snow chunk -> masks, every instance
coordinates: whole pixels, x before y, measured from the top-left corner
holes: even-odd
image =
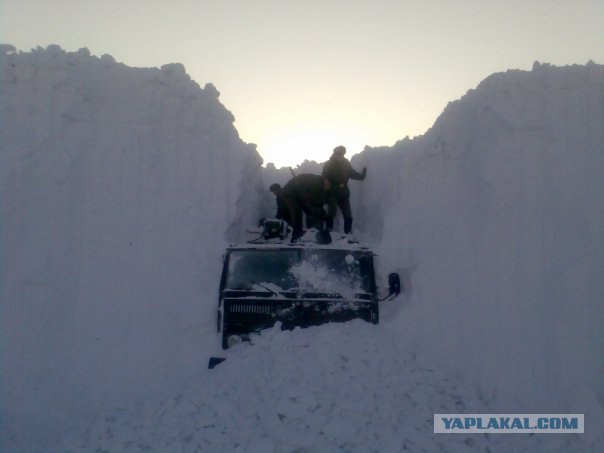
[[[362,292],[361,283],[356,277],[352,268],[356,260],[351,255],[347,255],[345,259],[347,264],[351,269],[349,275],[341,270],[337,274],[323,263],[312,259],[304,261],[297,265],[291,268],[291,272],[297,280],[302,291],[313,292],[318,292],[332,294],[339,294],[346,299],[354,300],[356,294]],[[349,264],[349,257],[353,260]]]
[[[220,93],[212,83],[207,83],[204,87],[203,89],[204,93],[210,97],[217,98],[219,98],[220,94]]]
[[[188,77],[184,65],[180,63],[172,63],[161,66],[161,70],[166,76],[183,77]]]
[[[9,44],[0,44],[0,54],[11,54],[16,52],[16,50],[14,46]]]
[[[46,50],[47,54],[53,58],[55,58],[59,56],[60,55],[65,53],[62,48],[59,45],[53,44],[47,46]]]
[[[111,65],[117,64],[114,58],[114,57],[108,54],[103,54],[100,59],[102,60],[100,61],[106,64]]]
[[[90,57],[91,55],[91,53],[89,49],[85,47],[78,49],[77,54],[78,56],[83,57]]]

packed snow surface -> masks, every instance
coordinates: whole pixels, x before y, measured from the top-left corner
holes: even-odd
[[[351,160],[355,168],[369,167],[367,180],[351,182],[355,235],[375,245],[381,287],[388,272],[400,271],[408,291],[396,301],[382,306],[379,326],[358,321],[287,332],[274,329],[228,351],[228,360],[211,371],[205,369],[209,355],[216,354],[215,313],[222,252],[229,242],[241,240],[246,227],[275,212],[269,184],[288,180],[290,170],[262,169],[255,147],[242,142],[233,126],[233,117],[220,103],[214,86],[199,87],[178,63],[156,68],[129,68],[108,56],[94,57],[85,49],[70,54],[55,46],[20,54],[7,44],[0,47],[0,311],[1,450],[216,451],[520,451],[601,451],[604,447],[604,121],[604,67],[593,63],[559,68],[538,64],[531,70],[495,74],[448,107],[425,136],[402,140],[390,148],[369,148]],[[433,435],[432,414],[445,413],[585,413],[585,435]],[[321,164],[308,162],[295,172],[321,172]]]
[[[318,451],[355,451],[378,452],[406,451],[508,451],[519,448],[536,451],[543,447],[539,437],[526,438],[515,436],[511,439],[481,435],[433,435],[433,413],[469,413],[488,410],[488,405],[474,388],[456,382],[436,368],[421,362],[417,354],[396,340],[397,332],[390,331],[390,326],[374,325],[357,320],[349,323],[284,332],[276,328],[255,339],[253,347],[245,344],[231,350],[228,360],[214,369],[197,376],[179,392],[168,398],[151,399],[126,407],[118,407],[99,416],[84,430],[65,440],[61,447],[66,452],[99,448],[103,451],[139,451],[151,448],[167,451],[313,452]],[[547,445],[561,452],[573,447],[573,438],[559,436]]]

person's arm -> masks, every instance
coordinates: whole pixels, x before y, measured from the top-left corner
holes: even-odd
[[[350,179],[359,180],[364,180],[366,176],[367,169],[368,168],[364,167],[362,173],[357,172],[350,164],[349,166],[349,175]]]

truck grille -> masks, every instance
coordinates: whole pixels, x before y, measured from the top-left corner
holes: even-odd
[[[265,314],[272,314],[272,309],[271,305],[263,304],[229,304],[229,311],[232,313],[244,313]]]

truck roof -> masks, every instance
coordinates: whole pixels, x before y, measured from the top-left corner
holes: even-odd
[[[349,243],[346,241],[335,241],[330,244],[319,244],[315,242],[303,242],[289,243],[289,241],[279,242],[280,241],[268,242],[259,242],[243,243],[239,244],[235,243],[231,244],[227,247],[227,250],[289,250],[293,249],[300,250],[332,250],[357,252],[360,251],[373,253],[369,246],[357,243]]]

